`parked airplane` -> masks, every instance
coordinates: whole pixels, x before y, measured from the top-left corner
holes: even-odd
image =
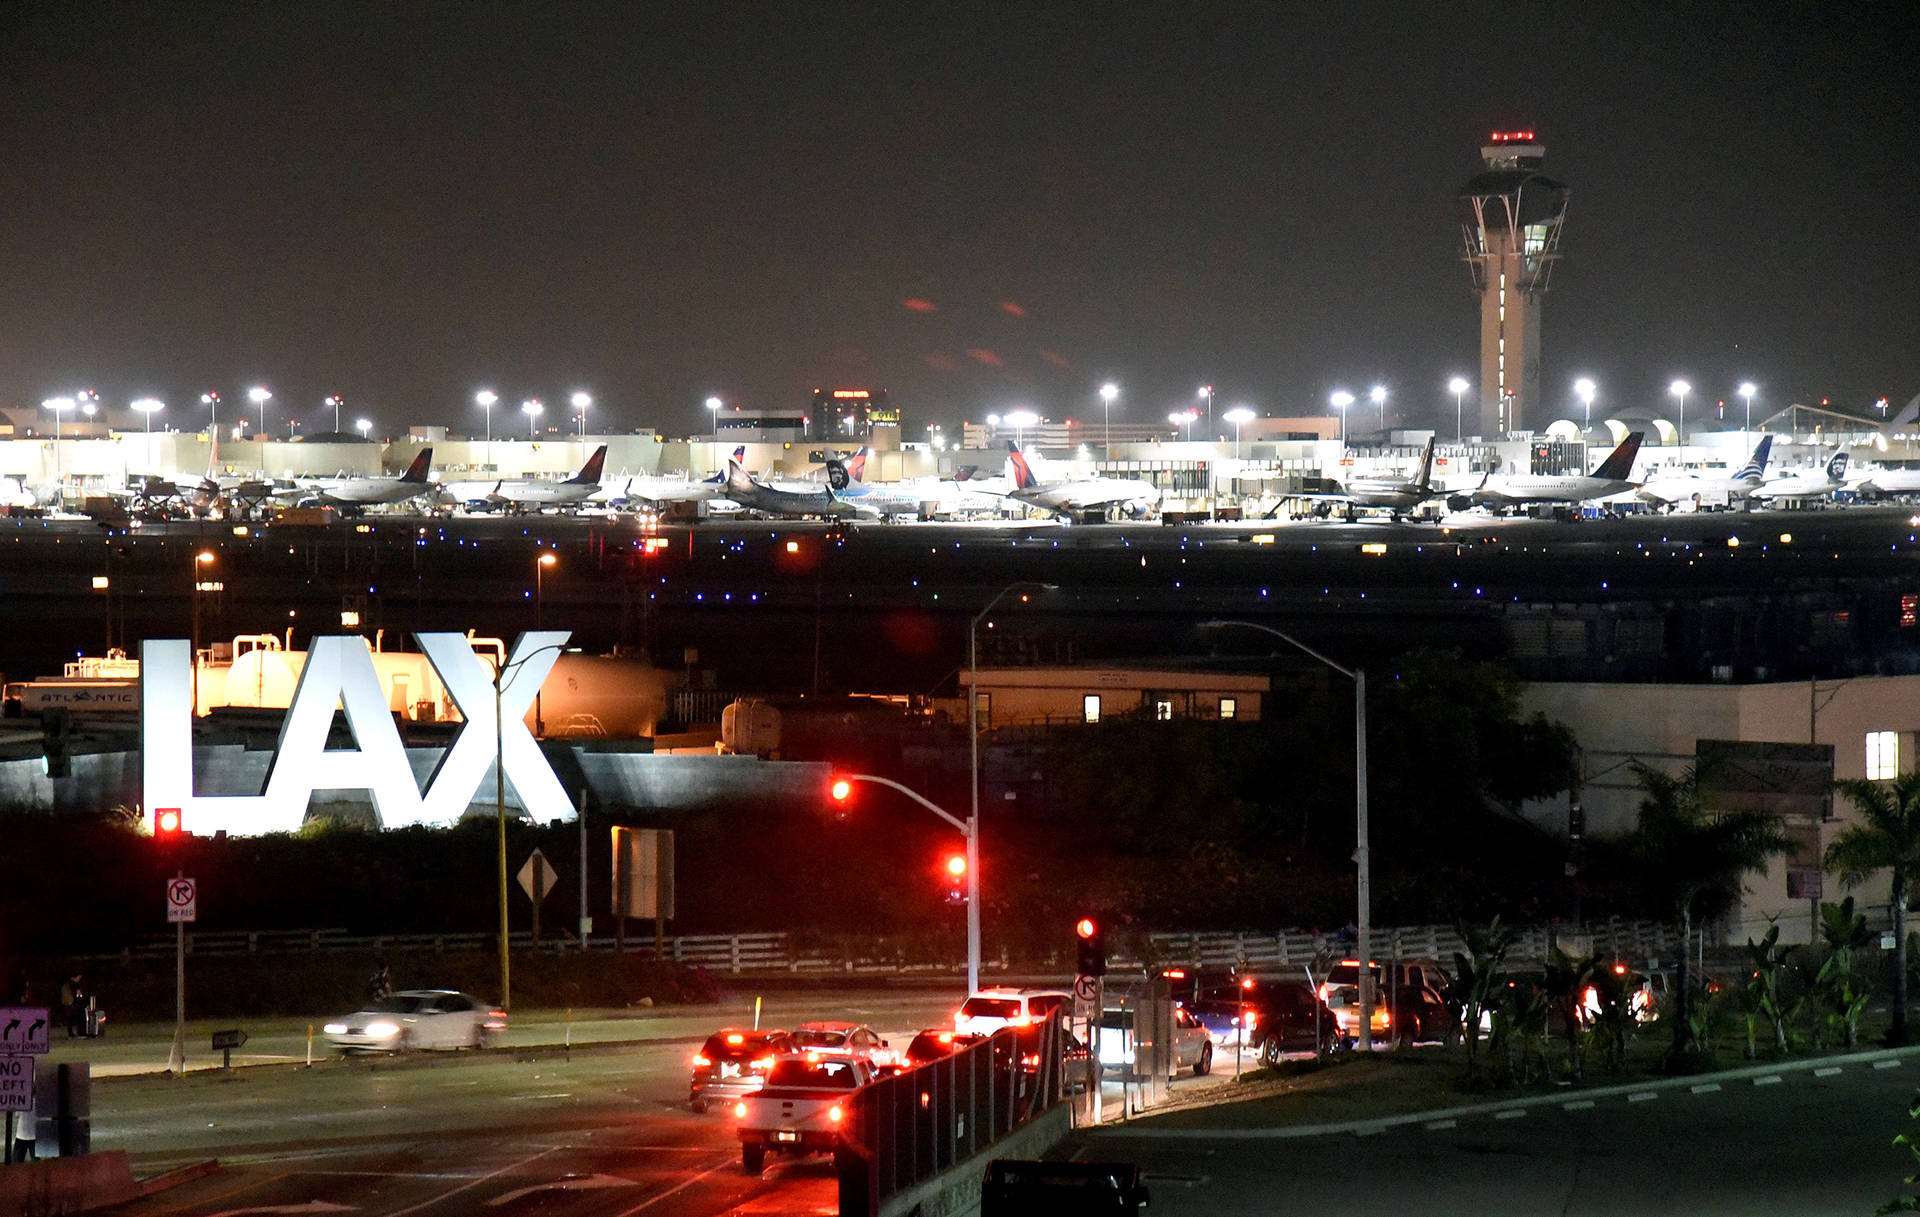
[[[1836,492],[1847,488],[1846,473],[1849,461],[1849,452],[1844,448],[1835,451],[1822,470],[1792,472],[1762,484],[1751,492],[1753,497],[1767,502],[1809,500],[1832,497]]]
[[[1395,521],[1427,500],[1443,496],[1446,492],[1431,483],[1431,471],[1435,442],[1430,436],[1423,453],[1417,476],[1411,480],[1401,477],[1358,477],[1341,484],[1339,490],[1302,496],[1324,500],[1331,504],[1345,503],[1345,518],[1352,522],[1357,508],[1386,508]]]
[[[822,517],[840,519],[862,517],[873,518],[879,515],[874,509],[857,505],[839,497],[831,483],[814,492],[775,488],[759,481],[748,475],[737,459],[729,459],[726,480],[722,487],[723,496],[745,509],[777,516]]]
[[[1670,507],[1678,503],[1691,502],[1698,507],[1724,506],[1747,499],[1755,488],[1762,484],[1770,453],[1773,436],[1769,434],[1761,437],[1748,462],[1730,476],[1704,475],[1694,471],[1683,471],[1650,478],[1634,490],[1634,495],[1643,501]]]
[[[603,444],[598,447],[574,476],[562,481],[542,479],[503,479],[495,487],[493,495],[510,504],[521,506],[573,505],[588,501],[600,488],[603,467],[608,448]]]
[[[864,447],[843,462],[836,457],[828,461],[829,482],[841,498],[854,504],[871,508],[883,518],[898,516],[934,517],[995,512],[1005,501],[1005,482],[997,478],[989,482],[965,479],[916,478],[893,483],[874,483],[864,480],[870,449]],[[835,481],[835,465],[845,474],[844,482]]]
[[[433,449],[427,446],[418,453],[405,472],[394,478],[356,476],[328,479],[307,479],[297,484],[296,493],[312,496],[322,503],[358,506],[402,503],[428,492],[432,488],[428,475]]]
[[[655,475],[632,475],[617,483],[605,483],[592,498],[616,505],[662,507],[672,504],[721,501],[725,499],[726,473],[724,469],[696,482],[690,477],[670,477]],[[737,445],[731,456],[731,463],[744,463],[745,445]]]
[[[1630,474],[1645,433],[1637,431],[1628,434],[1618,447],[1590,474],[1569,474],[1551,475],[1517,474],[1494,480],[1490,470],[1479,487],[1460,498],[1498,512],[1531,503],[1580,503],[1614,494],[1631,487]]]
[[[1149,483],[1133,479],[1103,477],[1042,481],[1035,470],[1041,459],[1037,453],[1024,453],[1016,442],[1008,441],[1009,454],[1006,461],[1011,484],[1007,497],[1071,518],[1082,518],[1111,509],[1123,509],[1132,514],[1147,515],[1158,510],[1162,496],[1161,489]]]

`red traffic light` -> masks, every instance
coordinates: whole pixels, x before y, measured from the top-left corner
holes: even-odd
[[[946,862],[946,870],[949,875],[957,879],[963,877],[967,870],[967,859],[962,855],[951,855]]]
[[[850,778],[838,777],[831,782],[829,789],[830,796],[835,802],[844,803],[848,802],[851,796],[853,784]]]
[[[177,808],[157,808],[154,813],[153,834],[157,841],[176,841],[182,834],[183,823],[181,810]]]
[[[1080,939],[1093,939],[1098,932],[1098,927],[1092,918],[1082,918],[1075,924],[1075,932]]]

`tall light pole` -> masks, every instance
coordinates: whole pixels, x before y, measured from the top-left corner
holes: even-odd
[[[217,466],[218,423],[217,416],[218,405],[221,399],[218,390],[203,393],[200,399],[202,403],[208,406],[210,413],[208,434],[210,446],[210,468]]]
[[[259,408],[260,425],[259,430],[260,439],[263,443],[267,437],[267,430],[265,422],[266,402],[271,399],[272,393],[263,386],[254,386],[248,390],[248,396]]]
[[[1463,397],[1469,386],[1467,381],[1463,377],[1453,376],[1448,383],[1448,388],[1456,398],[1456,443],[1463,442]]]
[[[498,395],[490,389],[483,389],[475,394],[475,401],[483,410],[485,417],[485,438],[484,459],[487,467],[492,468],[491,447],[491,410],[498,400]]]
[[[1371,968],[1370,849],[1368,818],[1366,692],[1364,669],[1348,669],[1277,628],[1242,620],[1211,620],[1200,623],[1200,628],[1244,628],[1266,633],[1278,638],[1354,682],[1355,712],[1355,788],[1357,895],[1356,950],[1360,1005],[1358,1022],[1360,1047],[1365,1051],[1372,1048],[1371,1017],[1374,1005],[1373,975]]]
[[[1676,379],[1669,385],[1669,392],[1676,397],[1678,404],[1678,434],[1682,460],[1684,463],[1686,438],[1684,422],[1684,401],[1691,388],[1690,384],[1682,379]]]
[[[1005,421],[1016,429],[1016,444],[1023,444],[1024,430],[1029,427],[1037,425],[1041,421],[1039,415],[1035,412],[1024,408],[1009,412],[1005,417]]]
[[[373,425],[372,421],[365,418],[361,418],[356,421],[355,426],[360,433],[363,440],[370,438],[370,432]]]
[[[1099,395],[1103,404],[1103,445],[1107,459],[1111,459],[1110,409],[1112,404],[1119,394],[1119,389],[1116,384],[1109,382],[1100,386]]]
[[[1210,435],[1212,431],[1214,387],[1210,384],[1206,384],[1199,387],[1198,396],[1204,398],[1207,404],[1206,410],[1207,428]]]
[[[149,473],[153,471],[153,463],[151,443],[151,417],[153,412],[163,409],[164,405],[160,400],[153,398],[142,398],[132,402],[129,407],[143,415],[144,433],[145,462]]]
[[[551,551],[545,551],[538,556],[536,563],[536,628],[543,628],[544,606],[544,573],[557,563],[557,556]]]
[[[543,405],[536,397],[523,402],[521,409],[527,416],[529,421],[529,433],[530,439],[537,438],[537,420],[543,409]]]
[[[1353,394],[1343,389],[1339,389],[1332,393],[1329,400],[1332,405],[1340,411],[1341,425],[1341,442],[1345,448],[1347,441],[1346,412],[1348,407],[1354,403],[1355,399]]]
[[[492,676],[495,707],[495,752],[494,763],[496,782],[498,945],[502,1010],[511,1009],[508,898],[508,866],[504,801],[503,692],[510,680],[509,673],[517,674],[526,663],[542,653],[565,650],[564,640],[537,646],[510,662],[502,662]]]
[[[337,434],[340,430],[340,409],[344,402],[343,396],[336,394],[328,396],[323,402],[323,406],[331,406],[333,414],[333,432]]]
[[[710,428],[717,438],[718,425],[717,421],[718,415],[724,404],[722,398],[717,395],[710,395],[705,400],[704,404],[710,413]]]
[[[60,447],[61,433],[61,418],[64,411],[74,408],[75,400],[70,397],[63,396],[46,399],[42,402],[42,406],[53,411],[55,415],[55,442],[53,450],[55,480],[56,484],[60,481],[61,475]]]
[[[1244,406],[1237,406],[1226,412],[1223,416],[1223,420],[1232,423],[1235,429],[1235,445],[1234,454],[1236,462],[1240,460],[1241,450],[1241,429],[1245,422],[1251,421],[1255,416],[1252,410]]]
[[[1577,396],[1582,400],[1584,411],[1583,431],[1591,429],[1591,406],[1597,391],[1597,386],[1594,380],[1588,377],[1581,377],[1574,382],[1574,389]]]
[[[1057,584],[1022,581],[1003,586],[971,620],[968,629],[970,772],[970,827],[967,831],[967,859],[972,895],[968,908],[968,929],[969,951],[967,980],[969,993],[977,991],[979,978],[980,912],[977,896],[978,869],[978,830],[980,807],[979,739],[980,735],[977,653],[977,633],[980,622],[1008,595],[1021,590],[1056,590]]]
[[[584,439],[586,417],[588,408],[592,405],[592,397],[584,391],[576,391],[571,395],[570,403],[577,412],[579,421],[579,437]]]
[[[1382,432],[1386,432],[1385,421],[1385,402],[1387,398],[1387,389],[1382,385],[1375,385],[1370,391],[1369,398],[1375,403],[1379,410],[1379,424]]]
[[[1757,391],[1756,387],[1751,381],[1740,383],[1737,393],[1744,399],[1745,409],[1743,428],[1743,442],[1747,437],[1751,424],[1751,408],[1752,400]]]

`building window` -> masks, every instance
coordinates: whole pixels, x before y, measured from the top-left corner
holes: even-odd
[[[1170,721],[1173,717],[1173,703],[1170,699],[1162,698],[1157,698],[1154,703],[1154,716],[1157,721]]]
[[[977,692],[975,696],[975,729],[985,729],[990,726],[991,718],[991,694],[987,692]]]
[[[1866,776],[1868,780],[1890,780],[1899,776],[1900,768],[1898,734],[1891,731],[1869,732],[1865,737],[1866,755]]]
[[[1231,720],[1237,717],[1237,699],[1230,697],[1221,697],[1218,702],[1219,718],[1223,720]]]
[[[1096,724],[1100,722],[1101,716],[1101,699],[1099,694],[1089,694],[1083,696],[1083,721],[1088,724]]]

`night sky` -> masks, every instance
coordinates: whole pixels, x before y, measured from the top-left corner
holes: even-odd
[[[1920,392],[1920,9],[1911,4],[1081,5],[534,4],[14,3],[0,6],[0,404],[23,405],[89,385],[113,405],[151,392],[167,399],[169,425],[196,425],[200,391],[266,383],[309,431],[324,429],[328,392],[387,428],[432,421],[479,430],[476,388],[558,404],[576,386],[596,394],[596,422],[683,434],[700,426],[708,393],[748,406],[795,406],[816,385],[886,386],[905,412],[906,434],[1017,406],[1097,418],[1100,381],[1122,384],[1114,419],[1160,420],[1211,381],[1218,401],[1277,414],[1323,413],[1329,389],[1388,384],[1395,424],[1450,423],[1449,374],[1475,375],[1476,321],[1452,200],[1491,128],[1532,127],[1573,193],[1561,263],[1545,308],[1543,385],[1559,401],[1582,372],[1600,380],[1598,409],[1666,405],[1672,376],[1693,381],[1690,418],[1749,376],[1761,386],[1755,415],[1797,399],[1856,409]]]

